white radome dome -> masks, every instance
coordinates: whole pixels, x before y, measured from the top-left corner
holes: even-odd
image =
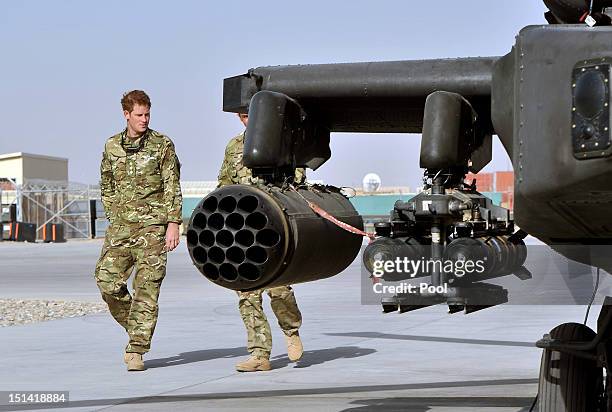
[[[364,176],[362,183],[364,192],[374,192],[378,190],[380,188],[381,184],[381,179],[379,175],[375,173],[369,173]]]

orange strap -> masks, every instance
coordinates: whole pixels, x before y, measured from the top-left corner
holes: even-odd
[[[372,242],[375,238],[375,235],[368,233],[339,220],[327,212],[317,205],[305,199],[311,209],[316,213],[325,219],[333,223],[339,227],[351,233],[366,237],[368,237]]]
[[[42,237],[44,242],[45,241],[47,240],[46,237],[46,229],[47,225],[45,224],[43,227],[43,232]]]
[[[52,239],[55,243],[56,239],[56,226],[54,223],[52,226]]]
[[[584,22],[589,15],[590,14],[589,11],[587,11],[580,17],[579,21],[582,22]]]
[[[292,186],[288,186],[301,197],[305,200],[311,209],[317,214],[327,220],[333,223],[337,226],[351,233],[369,238],[371,242],[375,240],[375,235],[368,233],[339,220],[321,208],[321,207],[307,199]]]
[[[18,239],[19,229],[19,223],[16,223],[15,235],[14,239],[16,240]]]

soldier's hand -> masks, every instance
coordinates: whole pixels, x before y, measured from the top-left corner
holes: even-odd
[[[178,245],[180,241],[179,232],[179,225],[174,222],[170,222],[167,227],[165,239],[166,239],[165,246],[165,251],[171,251],[175,249]]]

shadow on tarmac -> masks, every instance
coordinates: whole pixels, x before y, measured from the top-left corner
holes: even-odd
[[[369,355],[376,352],[374,349],[351,346],[339,347],[316,350],[304,351],[303,357],[296,364],[295,368],[306,368],[315,365],[322,364],[329,361],[346,358],[355,358]],[[285,354],[271,358],[271,364],[273,369],[281,368],[287,366],[292,363]]]
[[[496,340],[465,339],[461,338],[434,337],[430,336],[407,335],[393,334],[388,334],[376,332],[350,332],[348,333],[326,333],[325,335],[331,336],[352,337],[379,339],[412,340],[411,341],[439,342],[452,343],[460,343],[480,345],[508,346],[521,347],[529,347],[536,348],[535,342],[504,341]]]
[[[175,356],[164,358],[145,360],[145,368],[150,369],[181,365],[186,364],[211,360],[216,359],[238,357],[248,354],[246,347],[238,347],[234,348],[209,349],[185,352]]]
[[[432,407],[467,408],[479,408],[520,407],[520,412],[528,412],[533,402],[533,398],[523,397],[450,397],[446,398],[438,397],[393,397],[395,398],[377,399],[362,399],[351,402],[351,405],[363,405],[345,409],[340,412],[367,411],[376,412],[380,411],[389,412],[426,412],[432,410]]]
[[[58,409],[82,407],[95,407],[126,404],[157,404],[214,400],[261,398],[267,398],[289,396],[309,396],[404,390],[472,387],[487,386],[537,384],[538,378],[530,379],[512,379],[469,381],[439,382],[417,384],[391,384],[383,385],[309,388],[260,391],[193,394],[173,396],[169,395],[128,398],[117,398],[71,401],[64,404],[30,404],[16,405],[3,410],[15,411],[19,410]],[[471,406],[499,405],[504,406],[505,401],[513,407],[515,401],[518,406],[530,405],[534,398],[519,397],[515,398],[495,397],[458,397],[448,398],[424,397],[422,398],[398,398],[357,400],[352,403],[364,405],[352,410],[383,410],[379,404],[385,401],[390,408],[395,405],[396,409],[384,409],[385,411],[392,410],[398,410],[414,412],[427,411],[428,405],[441,405],[458,406],[462,405]],[[407,409],[405,405],[399,409],[400,402],[412,403],[414,409]],[[179,404],[172,407],[180,407]]]
[[[160,368],[218,359],[248,356],[247,347],[237,347],[234,348],[208,349],[181,353],[178,355],[170,357],[146,360],[144,365],[148,369]],[[306,351],[301,360],[296,363],[296,368],[304,368],[343,358],[354,358],[369,355],[376,352],[374,349],[349,346]],[[271,359],[271,364],[273,369],[277,369],[285,367],[293,363],[288,359],[286,355],[280,355]]]

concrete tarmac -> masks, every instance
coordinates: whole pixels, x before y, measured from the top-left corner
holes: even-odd
[[[412,411],[528,411],[537,392],[537,379],[541,352],[533,344],[545,333],[562,322],[582,322],[585,306],[544,306],[504,305],[469,314],[448,314],[445,306],[436,306],[403,314],[382,314],[380,307],[360,304],[360,259],[356,260],[345,272],[333,278],[293,287],[305,322],[300,332],[306,349],[302,360],[294,364],[287,359],[284,338],[264,297],[273,333],[272,372],[237,373],[233,365],[247,356],[245,331],[238,312],[236,294],[208,282],[191,263],[184,242],[169,256],[168,273],[162,287],[159,320],[144,372],[126,372],[122,359],[127,336],[108,313],[0,328],[0,391],[69,391],[70,403],[50,405],[7,405],[4,392],[0,410],[125,411],[209,410],[222,411]],[[100,240],[50,244],[0,243],[0,298],[101,301],[92,273],[102,245]],[[591,323],[596,319],[598,308],[592,308]]]

